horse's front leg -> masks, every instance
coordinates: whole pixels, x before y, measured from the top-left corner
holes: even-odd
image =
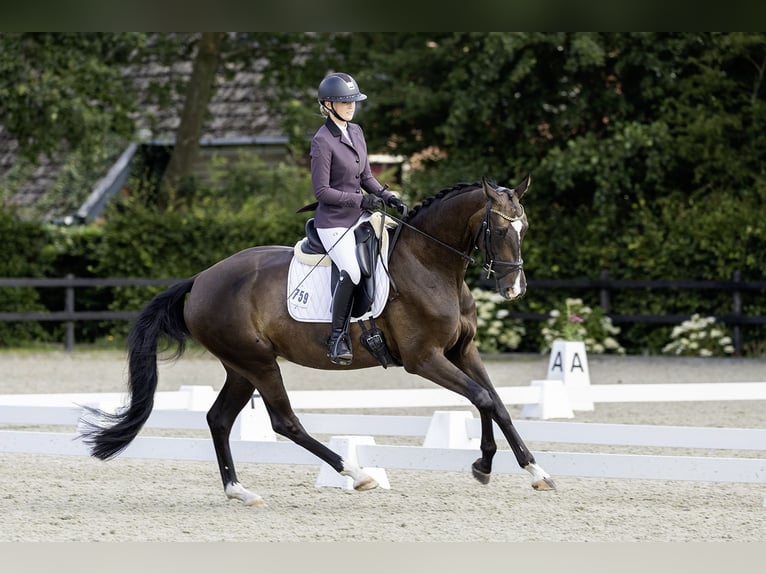
[[[421,357],[414,366],[405,362],[404,366],[410,372],[417,374],[467,398],[477,409],[481,417],[482,429],[482,434],[480,442],[481,457],[472,464],[472,472],[474,477],[483,484],[489,483],[493,459],[497,450],[493,429],[493,414],[495,407],[491,394],[469,375],[458,367],[439,351],[435,350],[427,356]]]
[[[488,393],[492,400],[492,408],[486,412],[480,411],[482,426],[482,442],[485,436],[489,436],[494,445],[493,430],[493,421],[497,423],[509,443],[520,467],[530,473],[532,481],[532,487],[536,490],[555,490],[555,484],[549,474],[536,463],[534,456],[529,450],[515,428],[509,413],[496,391],[482,362],[478,351],[472,341],[462,352],[450,357],[454,364],[474,380]],[[488,484],[491,465],[487,466],[483,456],[475,462],[473,466],[474,477],[484,484]]]

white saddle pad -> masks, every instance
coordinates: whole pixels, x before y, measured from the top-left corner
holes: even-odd
[[[287,303],[290,316],[296,321],[331,323],[331,306],[332,302],[331,279],[332,268],[329,256],[317,257],[307,263],[300,260],[294,255],[290,264],[287,285]],[[381,249],[381,256],[375,269],[375,298],[370,311],[359,317],[352,317],[352,320],[375,318],[382,313],[388,298],[390,283],[386,270],[388,265],[388,237],[384,233],[384,240]],[[300,240],[295,247],[295,253],[300,252]],[[374,221],[373,228],[378,229]]]

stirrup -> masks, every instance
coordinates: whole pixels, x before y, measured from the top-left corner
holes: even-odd
[[[348,336],[344,333],[334,339],[330,338],[328,342],[328,350],[327,355],[332,363],[346,366],[351,364],[353,357],[352,351],[346,340]]]

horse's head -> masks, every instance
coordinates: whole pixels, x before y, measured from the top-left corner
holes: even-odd
[[[484,179],[482,183],[484,192],[488,200],[480,234],[479,242],[483,250],[485,267],[488,276],[495,274],[497,291],[505,298],[511,300],[521,298],[525,293],[527,284],[524,272],[521,251],[522,242],[528,227],[527,218],[520,200],[529,187],[531,177],[527,176],[516,188],[494,187]]]

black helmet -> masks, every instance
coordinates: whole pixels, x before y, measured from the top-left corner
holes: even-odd
[[[321,82],[318,89],[318,98],[320,102],[328,101],[335,102],[348,102],[365,100],[367,96],[361,93],[356,82],[350,75],[343,73],[333,73],[326,76]]]

